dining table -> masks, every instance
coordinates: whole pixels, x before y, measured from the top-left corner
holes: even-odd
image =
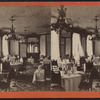
[[[73,66],[72,62],[60,62],[59,65],[60,68],[61,66],[62,70],[66,68],[64,67]]]
[[[13,68],[16,73],[17,75],[19,70],[22,66],[24,64],[21,62],[16,62],[14,63],[10,63],[10,68]]]
[[[100,74],[100,64],[93,64],[93,65],[98,71]]]
[[[79,91],[79,87],[78,89],[80,82],[81,84],[81,81],[85,79],[85,73],[81,71],[76,71],[76,73],[71,75],[65,74],[64,73],[61,77],[61,85],[65,90],[66,91]]]

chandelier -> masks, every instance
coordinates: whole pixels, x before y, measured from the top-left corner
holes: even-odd
[[[64,30],[68,32],[72,29],[72,23],[71,25],[72,21],[70,18],[66,18],[66,11],[67,9],[63,7],[65,6],[61,5],[61,7],[60,5],[61,9],[58,9],[58,15],[57,22],[52,24],[51,25],[51,30],[57,30],[55,31],[60,30],[60,31]]]
[[[27,30],[28,27],[23,27],[25,28],[24,32],[25,31],[24,39],[20,39],[20,41],[18,42],[23,43],[27,43],[28,41],[26,36]]]
[[[97,24],[99,20],[98,16],[95,16],[93,20],[94,20],[96,24],[95,25],[95,31],[94,32],[96,33],[92,34],[92,36],[88,39],[93,40],[100,40],[100,38],[98,30],[99,29]]]
[[[13,23],[16,19],[15,20],[14,16],[11,16],[10,20],[12,24],[11,28],[11,32],[6,38],[6,40],[20,40],[20,36],[17,34],[15,34],[15,29],[13,25]]]

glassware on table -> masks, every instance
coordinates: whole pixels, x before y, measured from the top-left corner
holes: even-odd
[[[70,70],[68,70],[67,74],[68,76],[72,75],[72,71]]]
[[[60,71],[61,76],[62,76],[66,73],[64,71]]]
[[[73,67],[73,74],[76,74],[77,68],[78,67]]]

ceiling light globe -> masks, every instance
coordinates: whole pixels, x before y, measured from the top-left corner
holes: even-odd
[[[92,38],[95,38],[96,36],[96,34],[94,34],[93,33]]]

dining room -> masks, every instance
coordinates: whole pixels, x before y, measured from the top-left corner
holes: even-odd
[[[79,5],[81,6],[70,5],[52,6],[52,11],[50,6],[39,6],[35,5],[33,6],[0,6],[1,10],[0,9],[1,16],[0,23],[1,21],[0,32],[0,87],[0,91],[100,91],[100,50],[99,45],[100,41],[99,29],[100,25],[99,18],[99,10],[100,6],[93,6]],[[79,10],[82,9],[82,11]]]
[[[46,53],[45,44],[49,47],[50,45],[50,38],[49,40],[50,32],[50,18],[51,20],[50,13],[50,6],[43,5],[39,5],[29,6],[28,5],[22,6],[15,6],[11,5],[13,6],[0,6],[0,11],[1,15],[0,16],[1,20],[0,21],[1,22],[0,27],[0,91],[38,91],[36,85],[32,83],[34,72],[37,70],[41,59],[39,58],[43,55],[46,56],[46,55],[50,56],[50,50],[48,47]],[[50,82],[46,89],[49,90]]]
[[[72,5],[55,5],[57,6],[52,6],[51,17],[51,60],[54,61],[54,60],[58,63],[56,64],[52,64],[51,84],[51,90],[54,91],[100,91],[100,69],[99,71],[100,66],[99,62],[100,56],[100,51],[99,47],[100,41],[100,35],[99,28],[100,23],[99,18],[100,18],[99,14],[99,10],[100,6],[84,5],[78,5],[80,6]]]

